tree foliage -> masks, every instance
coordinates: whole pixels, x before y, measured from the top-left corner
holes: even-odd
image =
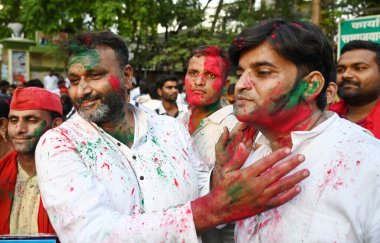
[[[200,45],[215,44],[227,47],[235,34],[245,27],[265,19],[276,18],[282,18],[292,20],[310,20],[311,12],[311,0],[276,0],[270,1],[260,0],[239,0],[233,1],[213,0],[203,1],[203,5],[197,0],[118,0],[108,1],[98,0],[88,1],[66,0],[0,0],[0,38],[9,37],[11,32],[6,25],[11,22],[21,22],[24,26],[24,32],[27,37],[33,39],[36,30],[49,34],[63,31],[71,34],[79,31],[109,29],[123,36],[129,44],[133,57],[131,61],[137,70],[149,69],[168,70],[183,70],[186,66],[190,51]],[[337,24],[340,19],[358,16],[380,14],[380,5],[377,0],[320,0],[321,26],[332,40],[337,31]],[[215,7],[208,7],[211,2]],[[157,33],[162,29],[164,33]]]

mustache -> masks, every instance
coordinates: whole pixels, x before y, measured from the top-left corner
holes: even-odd
[[[98,94],[99,95],[95,95],[87,94],[82,97],[74,99],[74,102],[79,105],[80,105],[84,102],[90,102],[98,99],[102,99],[102,96]]]
[[[360,86],[360,84],[357,80],[347,79],[343,79],[338,85],[338,87],[342,87],[342,86],[346,85],[350,84],[348,85],[353,85]]]

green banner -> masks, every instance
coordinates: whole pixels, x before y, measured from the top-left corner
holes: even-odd
[[[354,19],[341,21],[339,26],[338,55],[339,55],[341,48],[347,43],[353,40],[360,40],[371,41],[375,42],[380,43],[380,15],[370,16],[362,17]]]

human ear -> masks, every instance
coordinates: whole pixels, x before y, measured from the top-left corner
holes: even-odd
[[[307,86],[305,90],[302,95],[304,100],[308,102],[314,100],[321,92],[323,88],[325,81],[323,75],[318,71],[312,71],[305,79],[306,84],[307,82]]]
[[[336,97],[337,90],[338,88],[336,83],[332,82],[330,82],[327,87],[326,92],[326,101],[327,105],[329,105],[333,103]]]
[[[0,136],[4,138],[3,139],[7,142],[7,133],[8,119],[4,118],[0,118]]]
[[[125,82],[126,84],[127,90],[129,90],[133,88],[132,82],[133,74],[133,70],[132,66],[128,64],[124,67],[123,72],[125,78]]]
[[[157,89],[157,93],[161,98],[162,96],[162,89],[160,88]]]
[[[58,127],[58,126],[62,124],[63,120],[62,118],[55,118],[52,122],[52,128]]]

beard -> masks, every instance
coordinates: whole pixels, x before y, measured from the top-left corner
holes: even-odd
[[[93,95],[89,94],[84,96],[85,97],[75,99],[75,103],[78,108],[77,109],[80,116],[86,120],[98,124],[114,121],[122,116],[122,112],[126,103],[126,92],[121,92],[117,94],[113,92],[106,95]],[[96,104],[90,107],[81,107],[82,102],[91,101],[100,99],[100,104]]]
[[[341,80],[343,81],[338,84],[338,90],[337,92],[339,97],[343,99],[347,104],[354,106],[360,106],[368,104],[378,99],[379,95],[378,91],[376,89],[372,89],[365,91],[362,90],[359,82],[355,80],[351,80],[345,79],[347,80]],[[358,87],[354,89],[352,88],[348,90],[347,90],[343,87],[348,84],[357,86]]]

